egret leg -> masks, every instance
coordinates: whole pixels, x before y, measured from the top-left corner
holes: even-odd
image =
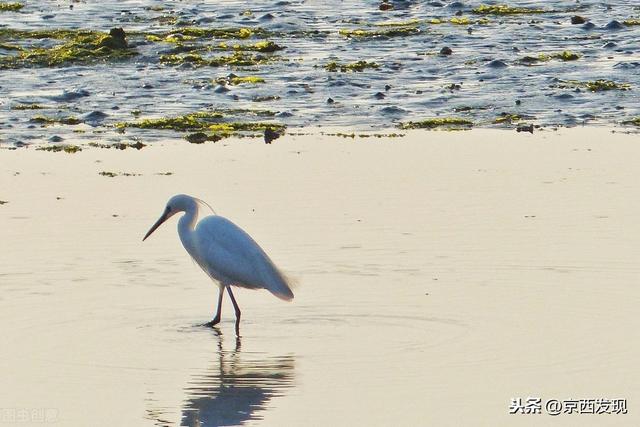
[[[218,304],[217,309],[217,311],[215,317],[209,322],[204,325],[207,326],[212,327],[220,322],[221,316],[221,309],[223,297],[223,293],[224,289],[223,287],[220,287]]]
[[[227,286],[227,290],[230,297],[235,310],[236,320],[235,328],[236,330],[236,335],[239,336],[239,324],[241,316],[241,312],[233,294],[230,287],[231,286]]]

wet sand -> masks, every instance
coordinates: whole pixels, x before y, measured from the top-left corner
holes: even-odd
[[[131,151],[88,149],[75,154],[41,152],[32,149],[0,150],[0,192],[3,253],[0,260],[0,323],[2,327],[0,404],[3,416],[41,409],[53,426],[216,425],[426,425],[453,426],[536,425],[617,426],[638,424],[640,390],[638,327],[640,236],[640,185],[638,179],[639,137],[592,128],[525,134],[493,130],[409,133],[406,138],[352,140],[326,136],[285,136],[269,146],[257,140],[226,141],[199,146],[173,143]],[[196,326],[212,318],[217,290],[180,247],[173,219],[142,244],[141,238],[162,211],[168,197],[181,192],[198,196],[248,231],[286,272],[298,280],[293,303],[286,304],[264,291],[236,291],[243,314],[240,339],[235,340],[231,305],[225,300],[222,325],[215,331]],[[508,415],[511,397],[552,399],[627,398],[628,415]],[[140,176],[101,177],[100,171],[136,173]]]

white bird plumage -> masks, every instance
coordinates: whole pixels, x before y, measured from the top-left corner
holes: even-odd
[[[246,232],[229,220],[219,215],[210,215],[197,222],[200,203],[205,203],[191,196],[182,194],[171,197],[162,215],[144,236],[143,241],[170,217],[180,212],[185,212],[178,222],[178,232],[181,241],[186,250],[195,261],[210,277],[220,284],[218,307],[216,317],[206,325],[213,326],[220,321],[221,306],[224,289],[227,289],[236,313],[236,332],[238,332],[240,316],[240,311],[230,287],[236,286],[254,289],[266,289],[279,298],[288,301],[294,298],[288,279],[279,270],[264,251]]]

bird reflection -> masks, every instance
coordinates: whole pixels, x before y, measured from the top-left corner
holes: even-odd
[[[181,426],[198,427],[228,426],[239,425],[249,420],[258,420],[262,418],[260,414],[266,407],[272,397],[282,395],[285,390],[293,386],[294,368],[293,356],[264,359],[241,357],[241,337],[236,337],[234,351],[224,351],[223,346],[223,338],[219,329],[214,328],[214,333],[217,337],[218,361],[205,372],[194,376],[185,389],[186,397],[182,412]]]

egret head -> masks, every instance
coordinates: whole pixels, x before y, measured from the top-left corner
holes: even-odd
[[[171,217],[177,213],[182,212],[197,211],[197,206],[196,199],[190,196],[182,194],[174,196],[168,201],[164,211],[160,218],[156,221],[143,238],[143,242],[148,237],[162,224]]]

